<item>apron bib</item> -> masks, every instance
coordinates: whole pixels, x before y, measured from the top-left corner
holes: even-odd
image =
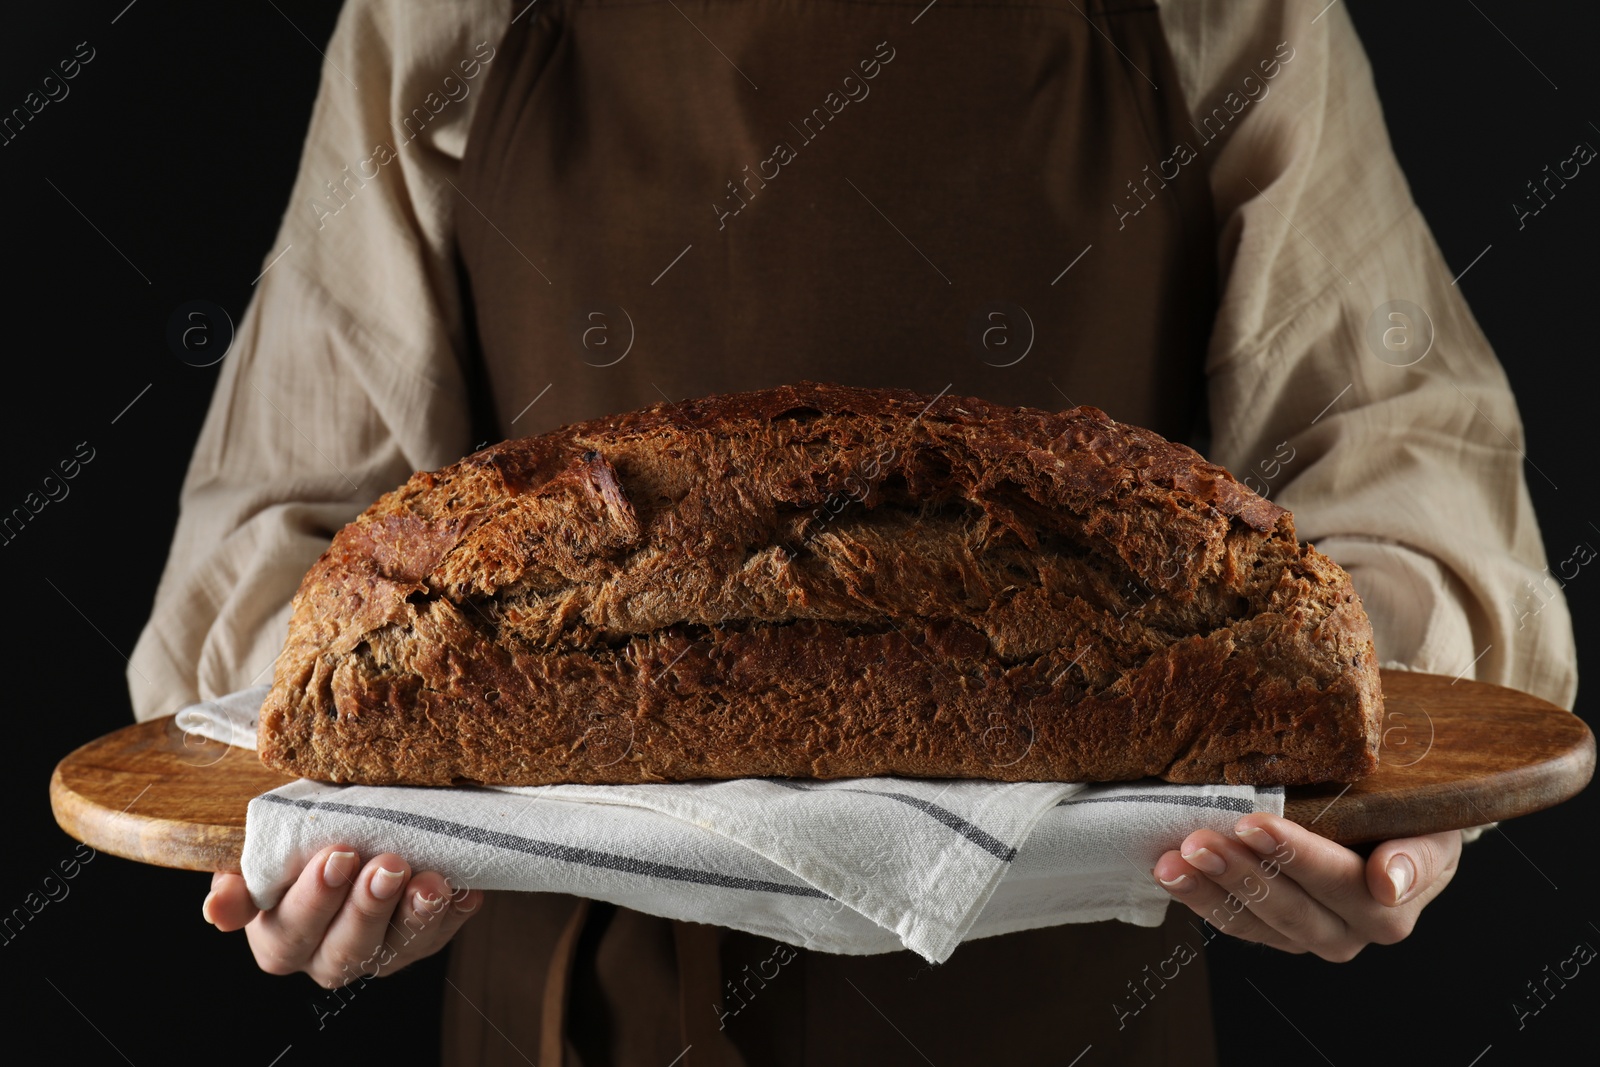
[[[1216,309],[1215,232],[1205,164],[1195,157],[1179,84],[1153,3],[998,0],[542,0],[512,23],[494,55],[468,138],[455,209],[483,438],[518,437],[655,402],[811,380],[909,388],[1054,409],[1087,403],[1176,440],[1195,440],[1205,422],[1203,361]],[[1107,922],[1011,934],[964,944],[946,964],[930,969],[909,952],[854,958],[801,951],[752,997],[748,976],[773,956],[772,941],[552,894],[508,894],[493,899],[455,941],[446,1011],[446,1062],[518,1062],[602,1064],[830,1064],[922,1063],[913,1043],[942,1063],[1063,1064],[1092,1042],[1100,1062],[1209,1063],[1211,1033],[1203,961],[1194,962],[1135,1018],[1114,1009],[1131,997],[1124,985],[1201,936],[1176,918],[1155,931]],[[749,1007],[727,1015],[736,982]]]

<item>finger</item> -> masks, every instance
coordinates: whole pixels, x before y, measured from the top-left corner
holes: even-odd
[[[1265,853],[1269,848],[1268,836],[1282,843],[1274,858],[1285,855],[1285,867],[1291,877],[1347,923],[1352,935],[1362,941],[1389,945],[1408,937],[1423,907],[1448,885],[1460,853],[1460,831],[1383,843],[1366,859],[1286,819],[1259,814],[1241,818],[1236,831],[1258,826],[1262,832],[1237,832],[1238,839]],[[1403,886],[1404,894],[1397,897],[1396,889]]]
[[[275,908],[262,913],[246,928],[258,965],[270,974],[290,974],[304,969],[317,950],[330,924],[350,893],[352,880],[359,868],[359,858],[354,851],[340,846],[330,846],[315,854]]]
[[[476,904],[469,900],[452,901],[450,887],[445,878],[436,872],[423,872],[414,876],[401,892],[401,902],[390,925],[388,943],[396,952],[396,958],[384,973],[390,973],[438,951],[446,945],[461,927],[477,910]]]
[[[1384,842],[1375,849],[1367,861],[1368,884],[1373,898],[1383,904],[1393,906],[1419,900],[1432,900],[1453,877],[1461,852],[1461,835],[1458,830],[1445,833]]]
[[[219,872],[213,876],[211,889],[201,905],[204,919],[226,933],[243,928],[259,914],[249,893],[242,875]]]
[[[401,891],[411,874],[409,866],[396,854],[384,853],[371,860],[357,878],[344,905],[329,925],[308,969],[312,977],[329,989],[362,978],[388,972],[394,961],[394,948],[387,942],[391,934],[391,921],[401,900]]]
[[[1256,813],[1240,818],[1235,827],[1234,839],[1244,844],[1262,860],[1265,874],[1281,869],[1312,897],[1347,921],[1366,914],[1371,903],[1363,875],[1365,861],[1359,854],[1287,819],[1265,813]]]
[[[1158,882],[1172,897],[1217,929],[1239,939],[1262,944],[1293,953],[1303,953],[1308,949],[1295,943],[1252,914],[1245,901],[1228,893],[1204,874],[1192,866],[1177,851],[1168,851],[1158,860],[1153,872]]]
[[[444,877],[444,881],[453,905],[458,911],[470,917],[484,901],[484,895],[482,891],[471,889],[463,885],[458,884],[448,877]]]
[[[1179,850],[1184,859],[1227,893],[1246,902],[1251,914],[1290,941],[1304,947],[1327,959],[1340,962],[1351,959],[1360,946],[1352,941],[1346,920],[1328,908],[1295,879],[1312,859],[1280,850],[1275,858],[1266,857],[1234,840],[1211,830],[1201,830],[1188,836]]]
[[[1397,941],[1408,935],[1416,914],[1448,885],[1456,871],[1461,853],[1461,835],[1458,830],[1446,833],[1388,841],[1376,847],[1366,863],[1366,883],[1373,899],[1389,913],[1378,920],[1388,927],[1384,932]],[[1393,915],[1398,912],[1407,915],[1410,921],[1396,921]]]

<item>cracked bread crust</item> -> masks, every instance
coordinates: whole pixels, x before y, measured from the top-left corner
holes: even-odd
[[[1070,781],[1139,779],[1272,785],[1355,780],[1375,768],[1383,705],[1370,625],[1346,572],[1295,537],[1292,517],[1189,449],[1086,406],[1055,413],[956,397],[810,383],[654,406],[488,447],[438,472],[416,474],[342,530],[302,581],[273,687],[260,716],[259,755],[271,767],[308,778],[369,785],[629,783],[764,776],[898,776]]]

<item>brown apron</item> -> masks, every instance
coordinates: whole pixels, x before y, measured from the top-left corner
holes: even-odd
[[[1182,441],[1200,433],[1205,419],[1203,359],[1216,306],[1214,225],[1204,163],[1175,148],[1193,139],[1154,3],[1014,0],[541,0],[512,23],[491,62],[467,145],[455,207],[485,439],[522,435],[660,401],[808,379],[918,389],[1049,408],[1085,403]],[[1115,923],[1080,924],[971,941],[936,968],[907,952],[855,958],[796,949],[769,981],[776,946],[768,939],[552,894],[497,894],[455,943],[446,998],[445,1062],[616,1065],[1066,1064],[1092,1044],[1087,1063],[1210,1064],[1212,1035],[1203,958],[1151,983],[1181,941],[1199,953],[1203,937],[1175,907],[1160,930]]]

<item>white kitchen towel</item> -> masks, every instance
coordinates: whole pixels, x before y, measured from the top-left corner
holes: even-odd
[[[833,954],[870,954],[910,949],[932,963],[944,962],[963,940],[1044,926],[1113,919],[1150,927],[1160,924],[1169,899],[1149,875],[1156,858],[1200,826],[1226,832],[1244,812],[1283,810],[1283,790],[1243,786],[1177,786],[1153,781],[1102,785],[881,778],[820,781],[765,778],[647,785],[456,788],[334,786],[302,780],[257,797],[249,806],[242,869],[258,907],[274,905],[313,853],[332,843],[347,844],[366,857],[388,850],[404,856],[415,870],[438,870],[457,884],[481,889],[559,892],[603,900],[651,914],[730,927]],[[183,710],[179,726],[218,740],[237,744],[265,693],[259,688]]]
[[[255,750],[256,744],[259,712],[271,686],[258,686],[182,708],[175,715],[175,725],[187,734],[194,734],[230,746]]]

